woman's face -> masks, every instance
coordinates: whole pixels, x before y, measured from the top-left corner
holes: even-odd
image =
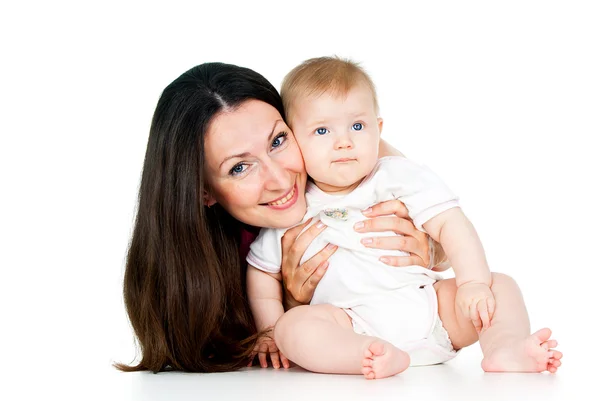
[[[307,178],[302,157],[293,135],[277,110],[269,104],[256,100],[248,100],[236,109],[224,111],[214,117],[205,136],[205,174],[210,190],[205,196],[205,204],[210,205],[218,203],[240,222],[259,227],[284,228],[292,226],[300,222],[306,211],[306,203],[304,193]]]

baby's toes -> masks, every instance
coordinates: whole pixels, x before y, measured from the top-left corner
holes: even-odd
[[[554,350],[550,350],[551,353],[552,351],[552,358],[554,358],[556,360],[560,360],[563,356],[562,352]]]
[[[373,360],[369,358],[364,358],[362,363],[363,367],[372,367],[373,365]]]
[[[371,354],[371,355],[380,356],[384,354],[385,352],[385,348],[383,343],[377,341],[369,345],[368,349]]]
[[[549,359],[553,357],[553,352],[545,349],[541,345],[529,350],[529,355],[539,364],[543,364],[545,365],[549,360]]]
[[[562,364],[563,363],[559,360],[555,359],[551,359],[548,364],[557,368],[561,366]]]
[[[558,345],[557,341],[552,339],[542,343],[541,346],[542,348],[546,350],[551,350],[549,349],[554,348]]]
[[[365,378],[370,379],[375,379],[375,374],[373,370],[369,367],[363,367],[361,371]]]

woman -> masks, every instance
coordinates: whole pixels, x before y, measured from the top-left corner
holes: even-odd
[[[306,174],[301,156],[291,132],[284,121],[285,116],[279,93],[265,78],[250,69],[219,63],[206,63],[187,71],[165,89],[156,107],[149,136],[139,195],[139,207],[126,264],[124,294],[127,311],[142,350],[142,359],[137,366],[116,365],[122,370],[217,372],[234,370],[249,364],[256,339],[256,332],[245,294],[245,257],[250,243],[258,231],[257,227],[287,227],[300,220],[305,211],[304,190]],[[314,224],[299,237],[302,227],[290,228],[283,240],[283,276],[287,308],[309,302],[317,284],[325,272],[327,258],[336,250],[327,248],[299,267],[299,261],[307,246],[324,227]],[[411,253],[409,257],[389,257],[390,265],[430,264],[428,239],[407,220],[407,211],[400,202],[392,201],[374,206],[366,217],[387,216],[366,220],[361,232],[394,231],[405,235],[377,239],[372,246],[384,249],[399,249]],[[290,193],[296,198],[292,207],[281,208],[276,199]],[[381,156],[396,152],[382,142]]]

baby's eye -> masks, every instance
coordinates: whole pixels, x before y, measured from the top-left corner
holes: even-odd
[[[361,123],[354,123],[352,127],[353,130],[358,131],[362,130],[363,128],[363,124]]]
[[[321,127],[316,129],[315,132],[316,135],[324,135],[328,133],[329,131],[328,129]]]

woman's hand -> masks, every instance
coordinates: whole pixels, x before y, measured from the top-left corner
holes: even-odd
[[[402,266],[419,265],[425,267],[430,267],[430,244],[429,237],[424,233],[416,229],[409,217],[407,208],[398,200],[391,200],[374,205],[362,213],[370,219],[354,224],[355,230],[361,233],[391,231],[401,235],[384,237],[365,237],[361,241],[365,247],[392,250],[399,250],[407,252],[410,256],[384,256],[380,258],[382,262],[392,266]]]
[[[278,349],[273,338],[273,328],[271,328],[260,336],[253,350],[248,367],[252,366],[253,360],[257,354],[261,368],[268,368],[268,359],[270,358],[273,368],[278,369],[282,366],[286,369],[290,367],[290,362]]]
[[[310,259],[301,265],[299,263],[303,255],[310,244],[326,227],[322,222],[317,222],[301,234],[302,230],[310,224],[312,220],[309,220],[302,225],[289,229],[283,236],[281,241],[282,247],[282,264],[281,271],[284,288],[284,306],[286,310],[302,304],[308,304],[312,298],[315,288],[320,281],[327,270],[329,257],[337,250],[337,246],[329,244]]]

